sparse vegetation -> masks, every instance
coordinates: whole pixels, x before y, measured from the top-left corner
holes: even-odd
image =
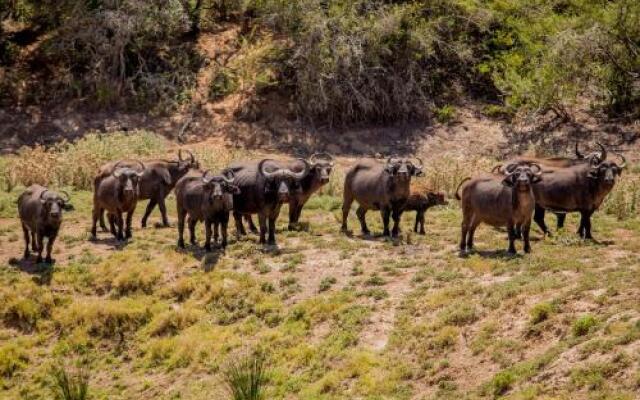
[[[54,379],[56,389],[54,392],[57,399],[64,400],[85,400],[89,398],[89,379],[90,375],[84,370],[80,369],[75,373],[69,373],[64,367],[55,367],[51,373]]]

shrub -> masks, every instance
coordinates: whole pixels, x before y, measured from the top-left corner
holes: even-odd
[[[164,146],[164,140],[159,136],[146,131],[118,132],[107,134],[90,133],[73,143],[63,141],[50,148],[45,148],[41,146],[30,148],[25,147],[20,150],[17,157],[10,158],[7,163],[7,167],[15,172],[15,180],[25,186],[35,184],[60,186],[70,186],[76,189],[92,190],[93,186],[93,179],[99,167],[103,164],[114,159],[133,157],[143,157],[160,153]]]
[[[334,277],[324,277],[321,281],[319,287],[319,291],[321,292],[329,290],[333,284],[337,283],[337,279]]]
[[[55,304],[53,296],[50,291],[42,288],[31,282],[26,282],[12,286],[0,289],[0,316],[5,324],[28,332],[36,328],[38,322],[42,319],[50,317],[52,311]]]
[[[88,398],[89,394],[89,373],[81,369],[72,374],[65,369],[61,367],[59,368],[54,368],[51,373],[55,383],[55,390],[56,398],[63,400],[84,400]]]
[[[267,367],[265,355],[259,350],[248,355],[238,358],[240,359],[231,358],[223,371],[223,378],[234,400],[260,400],[264,398],[264,387],[267,381]]]
[[[511,387],[516,380],[514,374],[508,371],[502,371],[495,375],[491,382],[492,391],[495,396],[501,395],[507,392]]]
[[[29,360],[28,356],[20,343],[8,342],[0,347],[0,375],[4,377],[9,377],[13,376],[15,372],[26,367]]]
[[[531,319],[530,320],[532,324],[536,324],[547,320],[554,310],[552,305],[548,303],[539,303],[532,308],[530,312]]]
[[[572,331],[575,336],[583,336],[587,334],[593,330],[597,325],[597,319],[592,315],[588,314],[578,318],[578,319],[573,322],[572,327]]]

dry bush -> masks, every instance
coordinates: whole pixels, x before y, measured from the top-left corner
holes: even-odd
[[[17,182],[25,186],[33,184],[64,186],[70,186],[76,189],[90,190],[93,186],[93,179],[98,168],[103,164],[114,159],[132,157],[143,157],[161,153],[166,142],[161,137],[146,131],[137,131],[131,133],[119,132],[108,134],[92,133],[73,143],[61,142],[50,148],[39,146],[31,148],[25,147],[20,150],[17,156],[8,159],[3,170],[5,174],[11,174],[16,177],[13,186]],[[10,187],[5,181],[5,187]]]

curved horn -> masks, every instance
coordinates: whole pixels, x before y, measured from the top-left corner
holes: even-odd
[[[328,153],[324,152],[319,152],[321,153],[314,153],[309,159],[310,164],[315,164],[317,159],[324,159],[328,161],[330,165],[334,165],[333,164],[334,157]]]
[[[230,184],[234,182],[235,178],[235,175],[232,169],[226,169],[222,171],[222,176],[225,181],[226,182]]]
[[[423,162],[421,158],[417,157],[414,158],[419,162],[419,166],[416,166],[416,168],[422,169],[423,167]]]
[[[180,149],[179,149],[178,153],[178,157],[179,161],[183,161],[182,155],[182,151],[184,150]]]
[[[184,151],[188,153],[191,159],[191,163],[195,163],[195,158],[193,154],[190,150],[186,149]]]
[[[304,170],[300,172],[297,173],[287,169],[285,171],[293,176],[294,178],[299,180],[304,178],[308,173],[310,169],[310,167],[309,163],[305,160],[301,158],[297,159],[302,162],[305,166]]]
[[[491,169],[491,173],[495,174],[500,173],[501,173],[501,169],[503,165],[501,164],[497,164],[499,165],[494,166],[492,170]]]
[[[539,176],[542,174],[542,169],[540,165],[536,163],[531,163],[530,166],[534,175]],[[533,171],[534,166],[537,170],[538,171]]]
[[[579,159],[584,159],[584,155],[579,151],[579,141],[576,141],[575,144],[575,154],[578,160]]]
[[[606,160],[607,156],[607,151],[605,147],[600,142],[596,142],[596,143],[601,149],[600,160],[601,162],[605,160]]]
[[[395,155],[393,155],[388,158],[387,163],[390,164],[392,163],[392,160],[396,160],[399,158]]]
[[[143,172],[145,170],[145,166],[141,161],[137,160],[136,159],[136,163],[140,165],[141,169],[140,173],[141,172]]]
[[[66,203],[70,202],[70,198],[69,194],[65,191],[63,190],[58,191],[66,196],[65,197],[65,198],[62,200]]]
[[[39,197],[39,200],[43,200],[43,197],[45,193],[49,191],[50,190],[46,189],[42,191]]]
[[[210,183],[212,179],[212,178],[207,179],[208,173],[209,175],[210,171],[208,168],[207,170],[203,172],[202,177],[202,181],[206,184]]]
[[[262,159],[258,165],[258,171],[266,178],[271,178],[277,175],[278,171],[280,171],[280,169],[279,169],[275,172],[269,172],[264,170],[264,164],[268,161],[274,161],[271,159]]]
[[[627,161],[625,157],[621,154],[617,152],[614,153],[622,160],[622,164],[618,166],[620,167],[618,168],[624,169],[626,167],[627,163]]]
[[[123,162],[123,160],[117,161],[113,168],[112,175],[117,178],[121,176],[121,173],[119,172],[118,171],[120,167],[121,169],[120,164],[124,163]]]

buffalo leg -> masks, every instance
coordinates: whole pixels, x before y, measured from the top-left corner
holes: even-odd
[[[297,201],[293,200],[289,202],[289,215],[288,226],[288,230],[294,230],[295,226],[298,222],[297,217],[298,204]]]
[[[205,230],[205,245],[204,247],[206,251],[211,251],[211,246],[212,226],[212,221],[208,220],[204,220]],[[213,241],[217,241],[217,234],[215,240]],[[215,228],[216,228],[217,231],[217,225]]]
[[[246,214],[248,215],[245,215],[245,219],[248,225],[250,231],[254,234],[258,234],[258,229],[254,223],[252,218],[250,214]]]
[[[99,209],[94,206],[93,210],[92,211],[92,222],[91,235],[92,239],[96,239],[97,235],[97,226],[98,220],[100,216],[101,209]]]
[[[195,218],[189,217],[188,221],[188,225],[190,234],[190,244],[196,246],[197,244],[195,229],[197,221]]]
[[[469,227],[468,222],[464,219],[461,225],[461,240],[459,245],[460,251],[465,251],[466,249],[467,238]]]
[[[142,228],[146,228],[147,224],[147,220],[150,215],[155,207],[157,203],[157,201],[153,198],[151,198],[148,203],[141,221],[141,226]]]
[[[110,213],[109,212],[108,216],[110,227],[110,231],[113,236],[117,239],[118,237],[116,226],[117,221],[116,220],[116,216]]]
[[[581,211],[581,216],[580,227],[578,233],[582,238],[587,239],[593,239],[591,232],[591,217],[593,213],[592,211]]]
[[[391,214],[391,210],[386,207],[381,209],[381,213],[383,224],[383,236],[390,236],[389,227],[389,222]]]
[[[222,237],[221,246],[223,249],[226,248],[227,244],[227,240],[228,220],[228,215],[227,217],[222,219],[221,224],[221,231]]]
[[[359,221],[361,226],[361,230],[363,235],[369,235],[370,233],[366,223],[366,214],[367,210],[361,206],[359,206],[356,212]]]
[[[522,232],[524,244],[524,251],[525,253],[529,253],[531,252],[530,239],[530,223],[522,225]]]
[[[25,224],[22,224],[23,233],[25,245],[24,258],[24,259],[28,259],[30,255],[29,247],[30,245],[30,234]]]
[[[164,227],[169,227],[169,223],[167,213],[165,202],[165,198],[163,195],[158,201],[158,205],[161,213],[162,223]]]
[[[132,223],[133,211],[129,211],[131,212],[127,212],[126,218],[125,237],[127,239],[132,237]]]
[[[47,249],[46,247],[47,252],[46,255],[45,262],[50,264],[54,262],[51,256],[52,252],[53,245],[55,241],[57,236],[57,232],[49,236],[47,243]]]
[[[101,229],[104,232],[108,232],[108,229],[105,222],[105,218],[104,215],[105,211],[104,209],[100,209],[99,212],[99,221]]]
[[[276,224],[276,220],[277,216],[273,215],[268,217],[268,228],[269,232],[268,239],[268,244],[273,245],[277,244],[276,243],[275,236]]]
[[[244,226],[242,222],[242,215],[238,212],[234,211],[233,214],[235,222],[236,228],[236,235],[239,239],[241,235],[246,235],[246,232]],[[249,217],[250,219],[250,215],[248,213]]]
[[[565,221],[566,217],[566,214],[562,213],[563,214],[558,213],[556,214],[557,220],[557,228],[558,230],[563,228],[564,226]]]
[[[402,212],[401,208],[396,208],[391,211],[391,215],[394,223],[393,226],[391,233],[392,233],[392,237],[397,237],[399,234],[400,229],[399,228],[400,219]]]
[[[545,221],[544,220],[545,213],[545,209],[537,205],[535,207],[534,216],[534,220],[543,232],[544,235],[548,235],[551,236],[551,233],[546,225]]]
[[[213,227],[214,227],[213,232],[213,236],[214,244],[216,244],[217,245],[219,237],[219,233],[220,223],[219,221],[215,221]]]
[[[353,197],[345,192],[344,197],[343,195],[342,217],[342,222],[341,231],[343,232],[347,232],[348,230],[347,221],[348,217],[353,201]]]
[[[478,222],[473,222],[468,226],[467,241],[466,246],[468,250],[472,250],[474,246],[474,238],[475,232],[478,226]]]
[[[125,240],[124,229],[124,219],[122,213],[119,212],[115,217],[116,218],[117,226],[117,239],[123,241]]]
[[[267,217],[263,213],[259,213],[258,215],[258,219],[260,232],[260,238],[259,240],[260,244],[265,244],[266,242],[267,226]]]
[[[521,239],[523,238],[522,233],[522,229],[523,229],[521,224],[517,224],[514,228],[514,234],[516,239]]]
[[[508,253],[511,254],[516,254],[515,243],[516,236],[515,235],[515,229],[514,224],[510,222],[507,227],[508,234],[509,238],[509,242]]]
[[[184,240],[184,225],[186,214],[186,212],[182,210],[178,210],[178,223],[177,221],[178,229],[178,245],[181,249],[185,247]]]
[[[37,235],[37,258],[36,262],[39,263],[43,262],[42,254],[44,246],[43,243],[43,235],[39,232],[35,235]]]
[[[424,223],[425,219],[425,211],[418,211],[416,215],[416,221],[418,226],[419,224],[419,232],[417,229],[416,232],[418,232],[422,235],[426,234],[425,233]]]

